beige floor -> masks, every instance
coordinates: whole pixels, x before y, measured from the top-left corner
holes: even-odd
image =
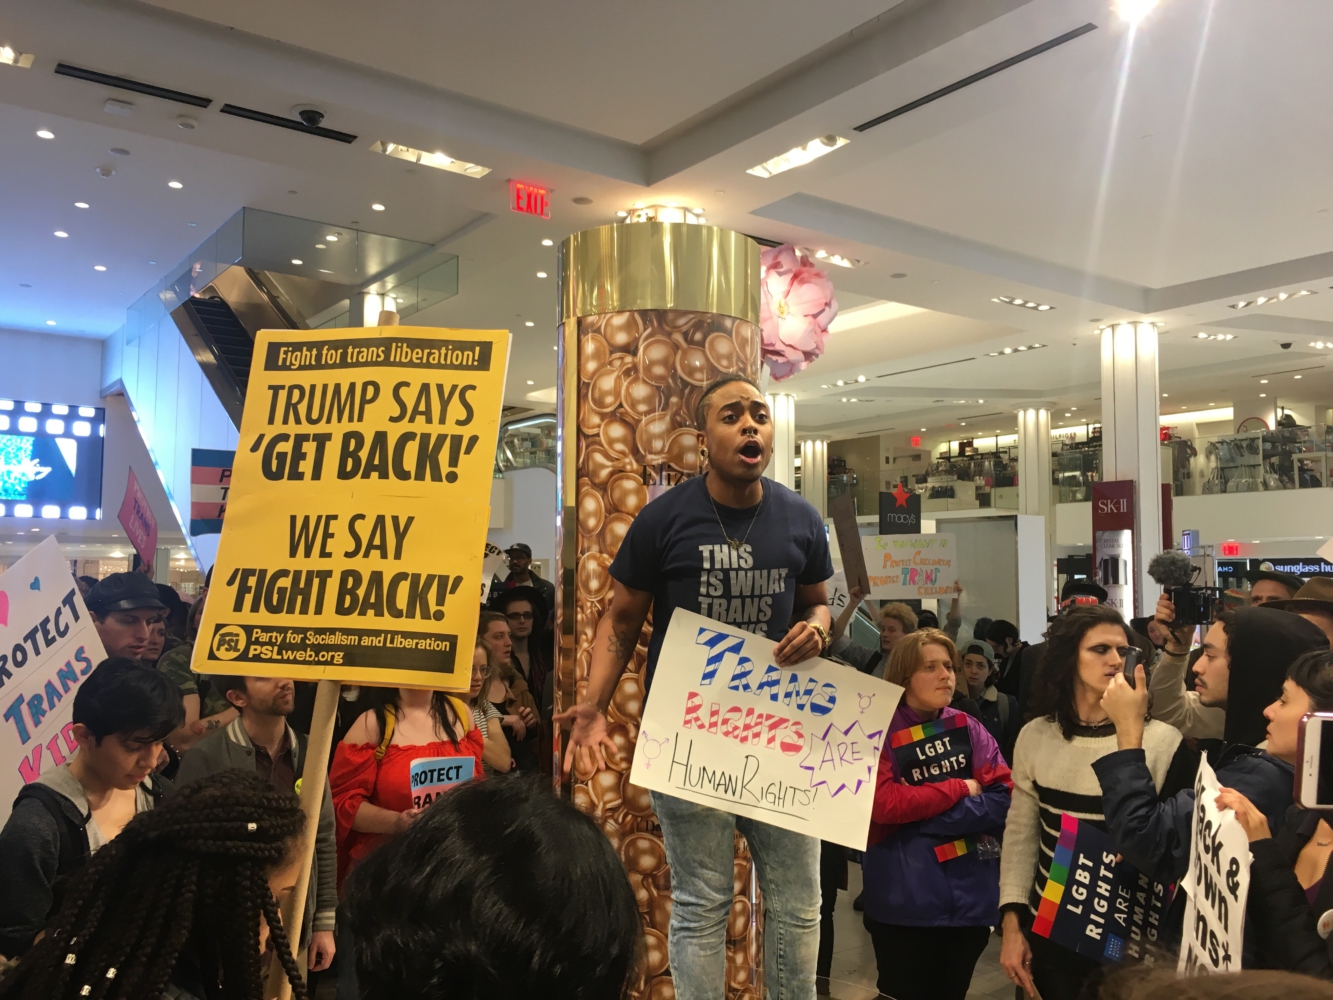
[[[851,904],[861,887],[861,871],[857,864],[849,864],[848,892],[840,892],[835,914],[835,949],[831,971],[830,994],[834,1000],[873,1000],[880,995],[876,988],[877,972],[872,943],[861,921],[861,914],[854,911]],[[998,965],[1000,939],[993,934],[986,950],[976,965],[967,1000],[1014,1000],[1014,988]]]

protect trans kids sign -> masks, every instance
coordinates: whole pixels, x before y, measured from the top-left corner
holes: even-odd
[[[94,625],[54,536],[50,536],[0,575],[0,712],[3,716],[0,739],[0,824],[7,818],[14,800],[22,786],[65,762],[79,749],[72,735],[72,709],[76,689],[106,656]]]
[[[903,688],[817,657],[782,669],[772,662],[773,641],[679,608],[672,615],[644,711],[634,754],[631,779],[635,785],[857,849],[866,848],[880,753]]]

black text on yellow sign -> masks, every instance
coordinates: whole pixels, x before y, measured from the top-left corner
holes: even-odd
[[[301,331],[266,331],[260,334],[242,421],[228,511],[193,664],[198,673],[243,674],[460,690],[468,687],[496,441],[508,352],[508,332],[397,328],[356,331],[356,337]]]

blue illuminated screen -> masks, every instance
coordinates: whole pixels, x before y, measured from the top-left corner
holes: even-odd
[[[86,520],[101,518],[101,501],[105,415],[104,408],[0,399],[0,517]]]

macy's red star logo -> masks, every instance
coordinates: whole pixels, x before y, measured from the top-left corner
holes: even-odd
[[[895,499],[895,507],[907,507],[908,500],[912,494],[904,488],[900,481],[895,487],[891,494]]]

